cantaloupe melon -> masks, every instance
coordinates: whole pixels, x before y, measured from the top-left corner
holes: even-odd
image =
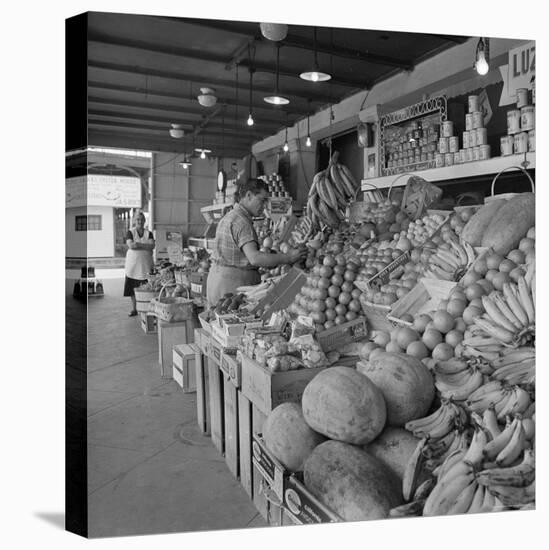
[[[360,362],[357,368],[370,379],[382,391],[387,407],[387,422],[389,426],[403,427],[408,421],[425,416],[433,401],[435,393],[435,388],[433,378],[429,370],[423,362],[417,358],[403,353],[386,352],[377,355],[367,363]]]
[[[364,447],[364,450],[379,460],[400,479],[402,479],[407,464],[412,454],[419,443],[419,439],[403,428],[393,427],[387,426],[379,436],[372,442]]]
[[[327,441],[317,446],[309,456],[304,465],[304,484],[317,498],[344,520],[349,521],[371,520],[386,518],[390,509],[402,503],[400,482],[380,461],[358,447],[337,441]]]
[[[263,428],[263,436],[267,449],[291,472],[301,471],[305,460],[316,446],[325,441],[325,437],[311,429],[306,423],[303,417],[301,406],[296,403],[283,403],[274,408],[266,418]]]
[[[484,232],[500,208],[504,205],[506,201],[502,199],[491,201],[483,206],[472,216],[464,227],[460,235],[460,238],[472,246],[480,246]]]
[[[486,247],[491,247],[495,252],[504,256],[511,250],[517,247],[522,238],[525,237],[529,229],[535,225],[535,195],[532,193],[522,193],[506,201],[502,207],[498,209],[493,218],[485,230],[481,242],[481,246]]]
[[[359,445],[363,445],[375,439],[383,429],[386,419],[385,403],[381,390],[366,376],[349,367],[335,366],[322,371],[313,378],[305,388],[302,398],[302,406],[304,419],[311,428],[331,439]]]

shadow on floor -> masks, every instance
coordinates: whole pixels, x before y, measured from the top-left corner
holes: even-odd
[[[36,512],[35,516],[52,525],[65,531],[65,513],[45,512]]]

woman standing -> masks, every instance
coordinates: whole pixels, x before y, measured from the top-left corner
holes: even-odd
[[[222,218],[217,227],[213,255],[213,263],[208,276],[207,285],[207,297],[209,306],[213,306],[227,293],[234,293],[239,286],[260,284],[261,279],[257,267],[271,268],[284,264],[293,264],[305,258],[307,254],[306,249],[292,250],[288,254],[279,253],[275,254],[260,252],[258,238],[253,225],[253,218],[261,215],[268,200],[268,187],[264,181],[257,179],[249,179],[238,187],[238,200],[233,209]]]
[[[128,315],[131,317],[137,315],[135,294],[134,289],[145,283],[148,275],[149,275],[153,266],[153,262],[152,251],[155,246],[154,238],[151,232],[145,228],[145,215],[141,211],[136,214],[134,220],[135,226],[126,233],[126,243],[128,247],[125,263],[125,278],[124,291],[123,295],[131,297],[132,309]]]

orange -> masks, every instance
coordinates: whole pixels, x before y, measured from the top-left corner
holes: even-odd
[[[492,253],[494,254],[487,255],[486,258],[486,263],[489,270],[492,269],[498,270],[500,265],[504,258],[500,255],[496,253]]]
[[[499,267],[499,271],[503,273],[508,273],[517,267],[516,263],[511,260],[507,258],[501,262],[501,263]]]
[[[401,327],[397,333],[396,340],[399,345],[402,349],[407,349],[408,345],[415,341],[419,339],[418,333],[414,330],[408,327]]]
[[[498,273],[493,277],[492,282],[494,288],[498,290],[502,290],[503,288],[504,283],[509,282],[511,282],[511,279],[508,273]]]
[[[480,279],[477,284],[479,284],[484,290],[486,295],[490,294],[494,289],[493,278],[491,282],[485,279]]]
[[[397,301],[397,295],[394,293],[388,293],[383,296],[383,302],[382,300],[383,305],[390,305]]]
[[[450,345],[444,342],[439,344],[432,350],[432,359],[439,361],[444,361],[448,360],[454,356],[454,348]]]
[[[447,308],[447,312],[455,318],[460,317],[467,306],[467,302],[465,300],[452,298],[449,302]]]
[[[463,341],[464,337],[463,333],[457,330],[451,330],[446,334],[445,338],[445,342],[451,346],[453,348],[454,348],[460,343]]]
[[[327,255],[324,257],[323,264],[325,266],[327,266],[332,267],[336,265],[336,259],[331,255]]]
[[[419,333],[423,333],[425,330],[428,323],[432,321],[432,319],[429,315],[425,314],[421,314],[414,319],[413,324],[413,328]]]
[[[480,279],[481,275],[475,271],[469,271],[463,278],[461,282],[462,286],[466,288],[470,286]]]
[[[486,258],[483,257],[478,259],[475,263],[473,268],[475,272],[482,276],[484,276],[488,270],[488,268]]]
[[[471,300],[475,298],[479,298],[485,294],[485,291],[483,287],[477,283],[474,283],[466,287],[465,293],[468,300]]]
[[[520,250],[526,253],[530,250],[535,248],[535,240],[530,238],[524,238],[520,241],[519,246],[519,250]]]
[[[433,322],[435,329],[444,334],[450,331],[454,326],[455,322],[455,318],[451,314],[444,310],[440,309],[441,310],[436,311],[433,317]]]
[[[438,345],[443,342],[443,338],[441,334],[438,330],[432,329],[426,329],[422,337],[423,342],[429,350],[433,350]]]
[[[403,351],[402,349],[396,341],[391,340],[386,346],[385,350],[388,352],[399,353]]]
[[[425,344],[421,341],[414,341],[409,344],[406,349],[406,353],[417,358],[421,360],[429,356],[429,351]]]
[[[481,316],[483,312],[480,308],[469,305],[464,311],[462,316],[464,321],[466,325],[471,325],[474,323],[474,319],[477,317]]]
[[[390,342],[391,338],[390,334],[386,331],[376,331],[376,333],[373,339],[374,342],[379,346],[384,347]]]
[[[466,328],[466,326],[465,322],[462,317],[458,317],[457,319],[456,317],[454,328],[453,330],[456,330],[461,332],[465,332]]]
[[[402,315],[401,316],[402,321],[407,321],[405,322],[413,323],[414,319],[414,317],[410,314],[406,313]]]

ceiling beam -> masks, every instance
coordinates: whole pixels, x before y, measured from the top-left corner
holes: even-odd
[[[145,102],[122,100],[107,98],[101,98],[94,96],[88,96],[88,103],[92,103],[105,105],[133,108],[147,109],[173,113],[177,115],[172,118],[183,119],[186,115],[195,116],[207,116],[211,113],[205,110],[188,108],[183,106],[167,106],[163,104]],[[264,121],[283,126],[286,125],[286,120],[277,118],[259,116],[255,117]],[[298,117],[288,117],[288,122],[296,121]],[[226,115],[226,119],[234,118],[231,112]]]
[[[110,120],[104,120],[91,117],[88,120],[88,126],[102,126],[114,128],[120,128],[131,129],[155,132],[161,132],[167,136],[169,128],[161,124],[149,124],[114,121]],[[224,133],[217,128],[212,127],[208,127],[204,135],[222,137],[233,140],[254,138],[252,139],[263,139],[265,134],[247,130],[237,131],[225,129]],[[186,131],[192,131],[192,127],[187,129],[183,128]],[[186,138],[193,134],[186,134]]]
[[[90,31],[88,34],[88,41],[107,45],[134,49],[190,59],[227,66],[231,61],[231,57],[221,57],[218,55],[207,52],[178,47],[168,47],[140,40],[123,39]],[[365,81],[352,79],[337,75],[332,75],[331,83],[360,88],[367,88]],[[256,71],[275,74],[277,69],[274,65],[260,64],[262,65],[254,64]],[[278,71],[280,76],[281,75],[291,78],[299,78],[299,73],[283,68]],[[250,63],[241,62],[242,66],[249,67]]]
[[[411,70],[415,63],[410,59],[405,59],[382,55],[367,51],[355,49],[317,41],[316,47],[317,53],[325,53],[337,57],[358,60],[374,64],[396,67],[405,70]],[[251,26],[242,23],[227,21],[217,21],[197,19],[182,19],[172,18],[171,21],[180,21],[178,23],[207,28],[214,30],[247,36],[252,40],[269,41],[262,36],[258,24],[255,25],[257,30],[254,33]],[[309,40],[298,35],[288,33],[285,39],[281,41],[281,45],[294,48],[314,51],[314,46],[313,39]],[[334,31],[361,30],[357,29],[333,28]],[[445,38],[444,35],[432,35],[449,40],[452,38]],[[299,26],[304,29],[308,28],[313,29],[313,26]],[[369,32],[363,29],[362,32]]]
[[[194,126],[193,122],[183,122],[167,117],[139,114],[141,113],[124,113],[117,111],[108,111],[93,109],[89,109],[87,115],[96,117],[119,118],[128,120],[145,121],[155,123],[165,123],[167,128],[173,123],[179,123],[191,130]],[[277,122],[267,122],[259,119],[255,122],[254,127],[265,129],[265,133],[269,132],[268,135],[281,128],[281,123]],[[226,117],[225,122],[225,128],[241,129],[245,129],[245,123],[242,119],[241,124],[234,124],[234,117]],[[218,124],[210,126],[221,130],[222,124]]]
[[[118,92],[132,93],[139,94],[177,99],[185,101],[197,101],[195,97],[190,97],[184,94],[178,94],[174,92],[168,92],[158,89],[145,88],[137,86],[131,86],[94,81],[88,81],[88,89],[108,90]],[[237,106],[249,109],[249,100],[237,101],[231,98],[222,97],[222,102],[230,106]],[[255,110],[265,110],[274,113],[278,112],[272,106],[264,102],[254,101],[251,106]],[[307,114],[308,110],[306,106],[301,109],[284,109],[284,113],[293,114],[300,116]]]
[[[88,67],[116,72],[123,72],[123,73],[181,81],[194,84],[200,87],[201,84],[209,86],[226,87],[235,90],[236,88],[235,80],[231,80],[206,77],[203,75],[177,73],[170,71],[164,71],[132,65],[125,65],[88,59]],[[306,100],[310,99],[314,103],[325,104],[334,102],[334,98],[327,94],[297,90],[285,87],[285,93],[292,96]],[[263,86],[254,84],[254,91],[271,94],[273,91],[273,86]],[[248,84],[240,82],[238,88],[239,90],[248,91]],[[283,106],[280,110],[284,111]]]

